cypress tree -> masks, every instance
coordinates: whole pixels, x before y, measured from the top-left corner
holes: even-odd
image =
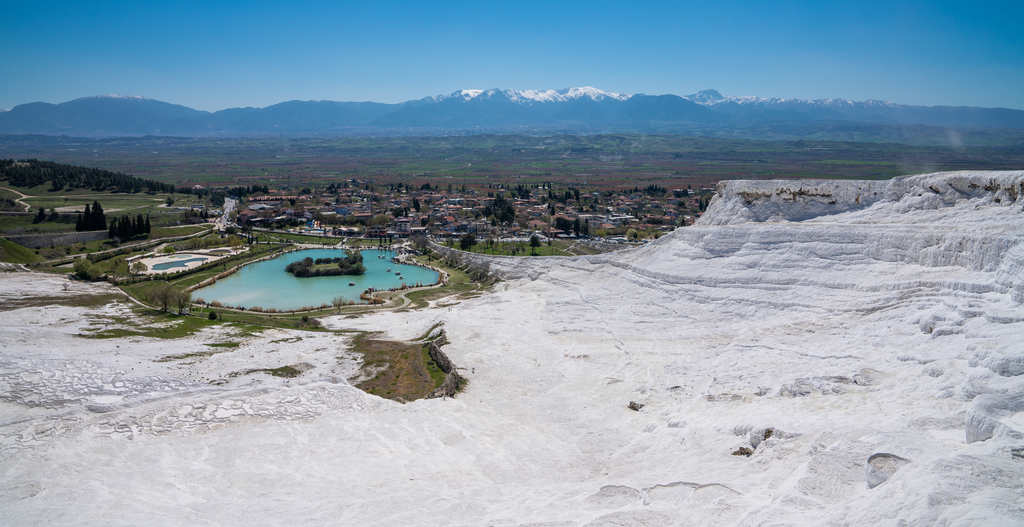
[[[126,214],[118,221],[118,234],[122,241],[125,241],[131,238],[132,235],[131,230],[131,222]]]
[[[84,230],[82,215],[79,215],[76,223],[76,227],[75,228],[77,232],[80,232]]]
[[[94,200],[92,217],[93,225],[91,230],[107,230],[107,223],[104,212],[99,202]]]
[[[143,216],[140,213],[136,215],[135,227],[133,231],[133,236],[138,235],[145,234],[146,232]]]
[[[93,224],[92,215],[89,204],[86,204],[84,213],[82,219],[83,231],[89,231],[93,230]]]
[[[145,221],[145,226],[144,233],[148,235],[151,231],[151,227],[149,217],[147,214]]]

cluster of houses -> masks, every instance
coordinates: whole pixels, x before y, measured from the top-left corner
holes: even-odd
[[[586,193],[553,191],[540,187],[511,193],[504,189],[416,190],[400,185],[374,189],[369,185],[361,186],[356,182],[351,188],[336,188],[298,193],[272,190],[266,194],[249,196],[237,214],[236,221],[240,224],[324,235],[402,238],[419,234],[440,238],[461,236],[466,233],[498,237],[519,236],[536,233],[549,237],[574,237],[601,234],[623,234],[625,227],[645,232],[670,230],[691,223],[697,215],[701,191],[675,190],[659,196],[637,191],[611,191]],[[505,214],[499,214],[495,203],[504,208]]]

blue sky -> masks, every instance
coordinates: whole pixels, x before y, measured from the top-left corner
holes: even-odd
[[[905,104],[1024,108],[1024,39],[1020,36],[1023,2],[745,2],[741,1],[663,2],[402,2],[62,2],[6,0],[0,9],[0,108],[36,101],[56,103],[99,94],[139,95],[209,111],[241,106],[264,106],[288,100],[319,100],[397,102],[469,88],[555,89],[588,85],[614,92],[685,95],[710,87],[725,94],[805,98],[883,99]]]

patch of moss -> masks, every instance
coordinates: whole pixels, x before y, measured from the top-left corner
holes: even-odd
[[[291,366],[284,366],[282,367],[273,369],[269,369],[255,370],[258,371],[262,371],[271,375],[279,377],[292,378],[296,377],[302,373],[301,371]]]
[[[212,347],[235,348],[241,344],[237,342],[222,342],[220,343],[208,343],[204,345]]]
[[[176,355],[171,355],[160,358],[155,360],[155,362],[168,362],[176,360],[181,360],[193,358],[203,358],[211,356],[215,353],[213,352],[195,352],[197,353],[192,353]]]
[[[120,300],[125,300],[124,296],[120,294],[102,294],[98,295],[86,294],[81,295],[61,296],[44,296],[17,298],[5,300],[0,306],[0,311],[5,311],[24,308],[51,306],[57,305],[67,307],[101,307]]]
[[[79,336],[90,338],[118,338],[132,336],[138,336],[165,339],[176,339],[190,336],[201,330],[218,324],[218,322],[203,318],[151,311],[143,314],[149,320],[140,320],[135,324],[126,321],[122,324],[133,326],[129,328],[117,328],[86,334],[80,334]]]
[[[421,345],[422,353],[422,359],[427,370],[427,371],[434,383],[432,390],[441,386],[446,376],[445,372],[433,361],[429,354],[429,344]]]
[[[286,338],[274,340],[269,343],[294,343],[303,340],[303,338],[301,337],[292,337],[290,338]]]

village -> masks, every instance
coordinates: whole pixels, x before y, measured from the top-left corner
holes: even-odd
[[[484,188],[472,188],[424,184],[418,188],[403,184],[378,185],[368,181],[350,180],[323,188],[269,189],[239,199],[237,210],[227,213],[238,225],[313,235],[397,239],[420,235],[440,240],[451,240],[471,234],[478,239],[525,239],[535,235],[543,241],[550,239],[595,239],[612,243],[642,242],[652,240],[678,227],[692,224],[706,208],[715,189],[666,189],[656,185],[622,190],[590,190],[584,192],[572,187],[555,190],[548,185]]]

